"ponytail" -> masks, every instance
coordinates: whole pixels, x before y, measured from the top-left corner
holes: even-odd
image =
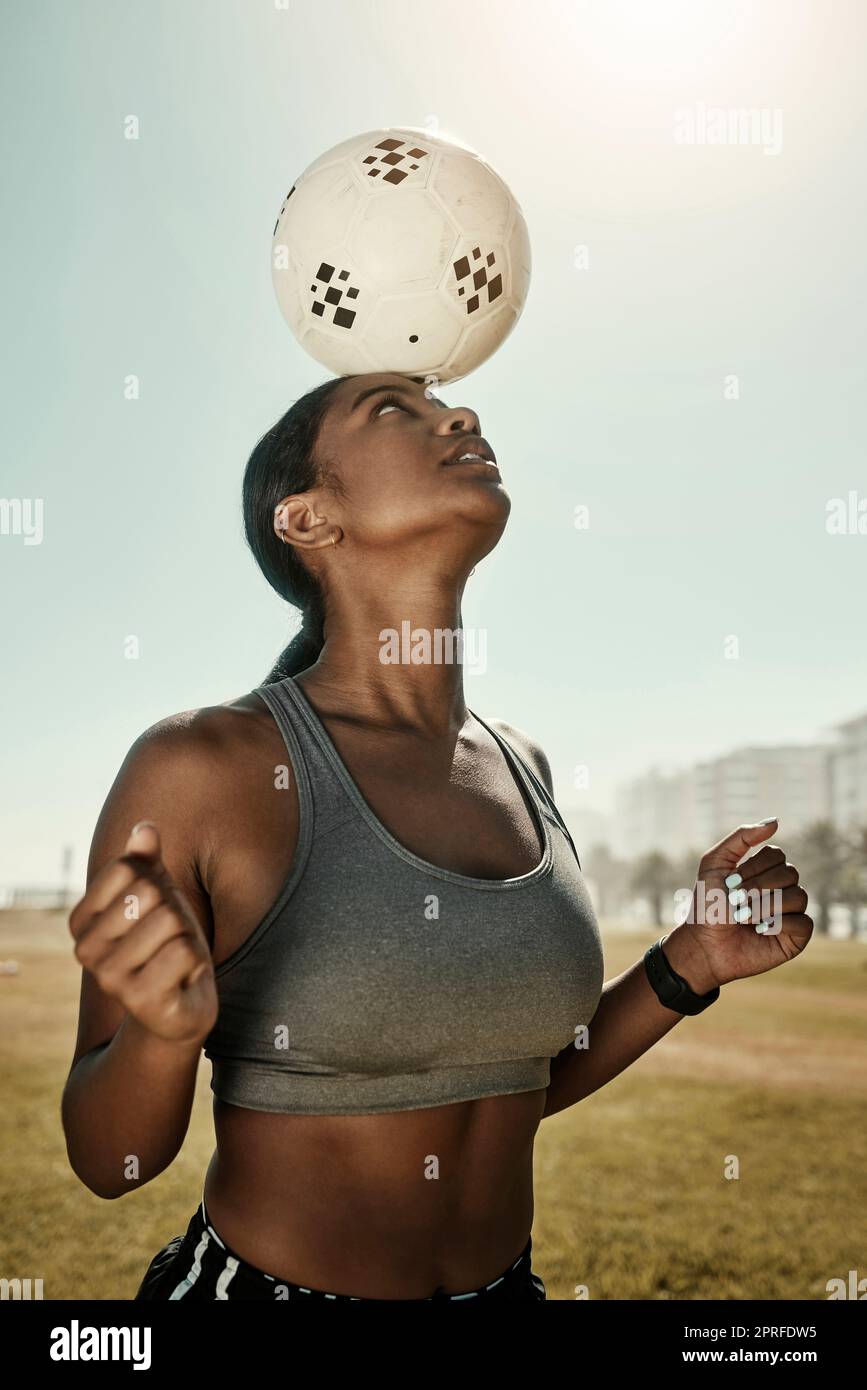
[[[317,661],[324,644],[324,616],[318,595],[321,591],[316,585],[316,592],[303,610],[301,627],[277,659],[263,684],[272,684],[306,669]]]
[[[326,597],[322,587],[305,565],[292,545],[282,541],[274,529],[274,509],[285,496],[307,491],[323,482],[325,474],[314,455],[318,434],[337,386],[348,377],[342,376],[328,380],[296,400],[289,409],[259,440],[248,459],[243,482],[243,516],[246,540],[264,576],[275,591],[301,612],[301,627],[279,656],[262,684],[271,684],[303,671],[316,662],[323,647]]]

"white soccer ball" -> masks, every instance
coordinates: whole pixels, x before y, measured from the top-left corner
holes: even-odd
[[[338,375],[391,371],[434,384],[456,382],[489,358],[510,333],[522,311],[529,285],[531,258],[527,228],[519,203],[493,168],[468,146],[412,128],[390,128],[361,134],[328,150],[302,173],[287,195],[276,221],[272,246],[272,276],[280,309],[304,350]]]

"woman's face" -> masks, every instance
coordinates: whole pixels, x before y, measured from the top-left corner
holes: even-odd
[[[493,447],[482,437],[479,419],[468,407],[448,407],[422,385],[393,372],[352,376],[337,387],[318,437],[316,454],[341,481],[337,494],[318,492],[329,521],[340,527],[355,548],[402,547],[417,540],[435,544],[443,559],[467,557],[472,565],[495,546],[505,526],[511,505],[497,466],[485,461],[457,463],[460,454],[477,452],[493,460]]]

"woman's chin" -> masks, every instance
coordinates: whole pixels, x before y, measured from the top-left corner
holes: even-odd
[[[453,518],[457,516],[474,525],[496,529],[498,540],[508,520],[511,509],[511,498],[501,482],[489,483],[466,487],[460,497],[454,500],[450,513]]]

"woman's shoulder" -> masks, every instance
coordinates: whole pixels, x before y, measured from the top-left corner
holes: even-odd
[[[488,718],[487,721],[514,746],[518,752],[529,764],[549,792],[553,797],[553,784],[550,763],[540,743],[533,737],[507,721],[497,718]]]
[[[122,854],[132,826],[140,820],[152,820],[160,831],[163,861],[177,883],[189,893],[195,893],[198,869],[227,805],[233,803],[244,762],[240,753],[262,737],[254,703],[243,697],[219,705],[198,707],[173,713],[151,723],[129,744],[105,798],[94,829],[88,865],[88,881],[102,865]]]
[[[252,691],[244,695],[236,695],[218,705],[202,705],[165,715],[141,731],[126,755],[126,763],[134,763],[139,770],[152,769],[156,774],[169,773],[172,781],[182,781],[189,786],[194,776],[197,783],[219,779],[227,758],[245,758],[254,746],[274,736],[274,720],[264,702]]]
[[[200,706],[180,711],[160,718],[143,730],[136,740],[136,744],[143,749],[195,756],[214,752],[218,746],[227,745],[251,735],[257,730],[269,727],[273,719],[263,701],[252,691],[218,704]]]
[[[182,710],[163,717],[144,728],[128,748],[106,798],[97,823],[92,853],[100,862],[121,852],[132,825],[142,818],[155,821],[172,858],[169,868],[185,873],[188,863],[201,863],[208,846],[220,840],[222,827],[237,813],[251,789],[254,795],[261,786],[262,769],[280,760],[280,733],[265,704],[251,693],[217,704]]]

